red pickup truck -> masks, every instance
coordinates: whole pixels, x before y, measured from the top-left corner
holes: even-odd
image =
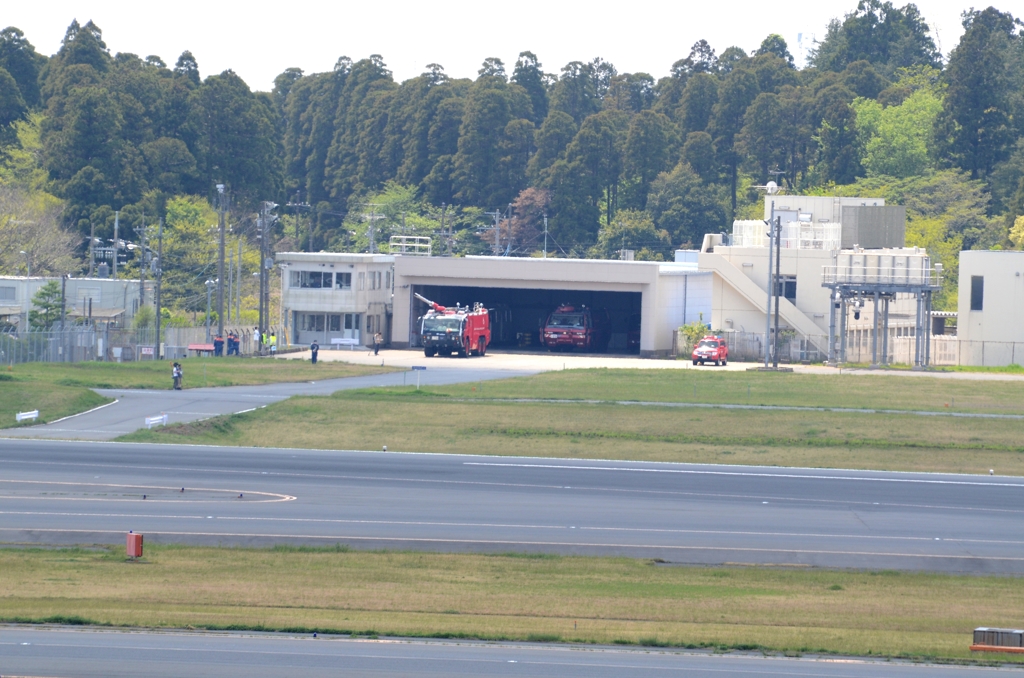
[[[703,365],[707,362],[712,362],[716,365],[726,365],[728,358],[728,349],[725,340],[719,336],[707,335],[700,340],[694,348],[692,355],[693,366],[699,363]]]

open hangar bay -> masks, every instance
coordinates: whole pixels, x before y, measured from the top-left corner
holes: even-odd
[[[714,564],[731,563],[983,573],[1024,573],[1024,538],[1019,527],[1024,510],[1024,479],[1001,477],[452,455],[12,440],[0,446],[0,541],[49,544],[118,543],[129,529],[144,533],[147,542],[265,546],[281,543],[464,552],[538,552],[659,558],[674,563]]]
[[[609,350],[624,351],[631,316],[640,315],[640,356],[647,357],[668,355],[672,351],[673,333],[680,325],[711,316],[711,273],[699,273],[693,264],[654,262],[486,257],[443,258],[395,256],[392,345],[397,348],[416,347],[418,342],[416,320],[427,308],[412,295],[418,293],[441,304],[470,304],[481,302],[490,308],[506,308],[510,327],[496,343],[516,343],[516,334],[536,332],[539,325],[556,306],[563,303],[582,304],[609,310],[612,320],[612,341]]]

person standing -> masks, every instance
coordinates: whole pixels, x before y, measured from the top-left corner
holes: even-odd
[[[270,352],[272,356],[276,355],[277,349],[277,338],[275,332],[271,332],[269,339]]]
[[[224,349],[224,338],[219,334],[215,336],[213,344],[214,346],[214,355],[217,357],[222,357]]]
[[[374,347],[374,356],[378,355],[380,347],[383,342],[383,337],[380,332],[376,332],[373,337]]]
[[[174,362],[172,366],[172,378],[174,390],[182,390],[182,385],[183,371],[180,363]]]
[[[311,361],[314,366],[317,362],[318,358],[319,344],[315,339],[310,346],[311,356]]]

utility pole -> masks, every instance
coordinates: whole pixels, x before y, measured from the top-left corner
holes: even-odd
[[[238,260],[236,285],[235,314],[236,322],[240,320],[240,302],[242,291],[242,239],[239,237],[238,246]]]
[[[233,252],[228,252],[227,276],[228,289],[227,302],[227,321],[230,322],[234,296],[233,293],[234,270],[233,257]]]
[[[95,266],[95,255],[94,251],[95,239],[95,224],[94,220],[91,220],[89,251],[89,256],[90,260],[88,277],[92,278],[94,276]]]
[[[500,240],[499,221],[501,216],[501,212],[497,210],[490,212],[483,213],[494,218],[494,231],[495,241],[493,247],[493,252],[495,256],[499,255],[501,250],[500,245]]]
[[[376,235],[375,224],[378,219],[384,219],[386,215],[377,215],[375,209],[382,204],[372,203],[361,203],[362,205],[371,207],[371,214],[369,215],[363,214],[362,216],[365,220],[368,216],[370,222],[368,234],[369,238],[369,253],[372,254],[376,253]]]
[[[66,314],[66,283],[68,274],[61,274],[61,358],[61,362],[67,362],[67,349]]]
[[[217,184],[216,188],[218,192],[219,232],[219,246],[217,292],[218,332],[218,336],[223,336],[224,330],[224,291],[225,269],[225,239],[226,235],[225,208],[226,197],[224,184]]]
[[[162,216],[159,221],[158,236],[158,249],[153,272],[156,280],[155,295],[156,318],[155,321],[156,332],[155,341],[154,360],[161,360],[161,293],[162,271],[162,238],[164,222]]]
[[[212,288],[216,283],[213,281],[208,279],[205,283],[207,294],[207,306],[206,321],[205,325],[206,329],[206,342],[211,343],[211,306]]]
[[[112,278],[117,280],[117,269],[119,249],[119,211],[115,211],[114,237],[113,248],[114,250],[112,266]]]
[[[546,213],[543,214],[544,232],[544,243],[543,258],[547,259],[548,235],[548,217]]]
[[[146,229],[143,213],[142,220],[142,224],[140,232],[142,244],[141,255],[141,260],[139,264],[140,284],[140,293],[139,310],[141,311],[145,303],[145,272],[147,255],[146,242]]]

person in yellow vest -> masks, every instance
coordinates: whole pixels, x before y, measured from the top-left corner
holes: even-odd
[[[277,338],[275,332],[271,332],[269,340],[270,351],[271,355],[275,355],[277,351]]]

